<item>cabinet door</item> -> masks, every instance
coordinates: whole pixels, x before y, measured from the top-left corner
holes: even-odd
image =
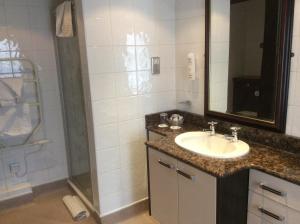
[[[248,213],[248,217],[247,217],[248,219],[247,224],[272,224],[272,223],[262,219],[262,218],[255,215],[249,212]]]
[[[151,213],[154,218],[161,224],[178,224],[178,186],[176,168],[177,164],[177,160],[173,158],[159,152],[155,150],[149,149],[149,164],[150,186],[151,208]]]
[[[216,189],[217,179],[214,177],[198,170],[190,166],[180,162],[178,162],[178,183],[179,217],[179,224],[216,224],[216,205],[217,191]]]

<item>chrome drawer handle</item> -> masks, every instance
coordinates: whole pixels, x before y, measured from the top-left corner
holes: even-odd
[[[190,180],[194,181],[195,180],[195,176],[194,175],[190,175],[178,169],[175,171],[180,175]]]
[[[279,221],[284,221],[285,219],[285,217],[277,215],[269,211],[264,209],[265,208],[260,207],[258,208],[261,213],[266,215],[270,217]]]
[[[172,169],[174,168],[174,166],[164,162],[160,160],[158,160],[158,163],[163,166],[167,168]]]
[[[279,191],[267,186],[262,183],[260,184],[260,188],[276,195],[284,197],[282,196],[286,196],[286,193],[284,192]]]

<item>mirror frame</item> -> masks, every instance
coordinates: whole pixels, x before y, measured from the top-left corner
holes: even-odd
[[[276,79],[277,77],[277,88],[275,92],[275,116],[274,122],[272,122],[246,117],[209,110],[209,74],[210,54],[209,56],[210,48],[210,12],[211,8],[210,4],[211,0],[205,0],[205,106],[204,111],[206,116],[219,119],[262,128],[278,132],[285,132],[286,126],[287,113],[289,90],[290,71],[291,59],[294,55],[292,51],[293,24],[294,16],[294,0],[281,0],[282,4],[280,20],[279,47],[279,54],[277,58]]]

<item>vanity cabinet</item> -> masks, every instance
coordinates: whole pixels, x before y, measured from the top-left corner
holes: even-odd
[[[178,224],[178,187],[177,174],[174,169],[177,165],[177,160],[153,150],[149,150],[149,166],[150,172],[149,172],[151,183],[150,181],[151,193],[151,208],[152,216],[156,219],[162,224]]]
[[[148,174],[149,188],[150,214],[161,224],[246,224],[247,220],[247,205],[248,183],[248,172],[244,172],[236,175],[224,178],[217,178],[165,154],[153,149],[147,148],[148,162]]]
[[[251,170],[250,174],[249,189],[248,219],[248,224],[264,223],[287,224],[300,224],[300,186],[291,183],[284,180],[280,179],[259,171]]]
[[[215,224],[216,222],[216,194],[217,178],[214,177],[196,169],[184,163],[178,161],[177,169],[178,179],[178,216],[179,224],[198,224],[196,223]]]

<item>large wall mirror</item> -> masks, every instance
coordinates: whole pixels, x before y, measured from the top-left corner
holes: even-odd
[[[205,114],[229,120],[267,128],[282,132],[285,130],[290,66],[293,14],[294,0],[206,0],[206,93]]]

